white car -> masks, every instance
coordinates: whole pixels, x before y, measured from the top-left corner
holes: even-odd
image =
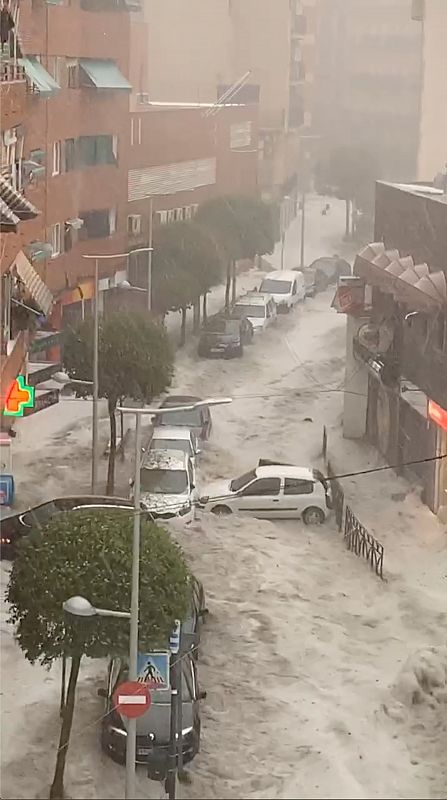
[[[196,458],[201,452],[198,439],[193,430],[185,427],[164,425],[166,426],[159,426],[154,428],[147,450],[176,450],[181,451],[188,455],[195,465]]]
[[[269,273],[263,281],[260,288],[260,292],[265,293],[270,293],[278,308],[278,313],[282,312],[286,313],[293,309],[297,304],[305,299],[306,294],[304,277],[303,273],[291,271],[283,270]]]
[[[277,310],[275,302],[270,294],[253,291],[238,299],[233,307],[232,312],[234,316],[244,317],[249,320],[253,328],[255,334],[264,330],[277,320]]]
[[[154,520],[168,520],[178,516],[185,522],[189,522],[195,519],[195,510],[198,499],[194,466],[190,456],[179,450],[162,450],[150,449],[143,454],[140,469],[141,506],[152,513]],[[131,498],[133,493],[133,482],[131,482],[132,489]]]
[[[332,504],[327,483],[320,471],[309,468],[285,465],[261,459],[257,467],[229,482],[220,481],[207,486],[206,495],[200,498],[200,507],[216,514],[225,514],[236,513],[265,519],[286,518],[301,518],[307,524],[320,524],[326,519]]]

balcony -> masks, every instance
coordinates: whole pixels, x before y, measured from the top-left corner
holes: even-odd
[[[26,77],[23,67],[11,60],[7,59],[6,60],[0,59],[0,88],[1,130],[17,127],[23,120],[25,111],[26,95],[27,90],[26,85]]]

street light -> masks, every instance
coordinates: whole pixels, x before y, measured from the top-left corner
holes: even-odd
[[[74,384],[74,385],[93,386],[93,381],[83,380],[74,379],[65,373],[61,371],[54,373],[51,377],[51,379],[60,384],[64,386]]]
[[[62,604],[64,611],[72,615],[82,617],[90,617],[97,616],[123,618],[130,619],[130,612],[116,611],[98,608],[92,605],[89,600],[81,596],[72,596]]]
[[[135,448],[134,452],[135,466],[135,472],[133,484],[134,492],[134,515],[133,528],[131,598],[130,621],[129,670],[129,681],[137,681],[139,606],[139,579],[140,557],[141,498],[140,485],[141,431],[141,416],[146,415],[155,416],[177,411],[192,410],[206,405],[211,406],[231,403],[233,398],[227,397],[221,398],[208,398],[192,404],[160,408],[142,407],[144,408],[118,407],[120,413],[135,414]],[[126,748],[126,798],[135,798],[135,774],[136,766],[135,762],[136,746],[136,719],[129,719],[127,731]]]
[[[127,264],[132,253],[145,252],[151,253],[152,247],[147,248],[139,248],[129,253],[120,253],[101,255],[86,254],[81,257],[86,259],[95,261],[94,286],[94,325],[93,348],[93,400],[92,423],[92,459],[91,490],[92,494],[96,495],[98,471],[98,413],[99,391],[99,260],[107,260],[117,258],[126,258]],[[148,305],[150,309],[150,299]]]

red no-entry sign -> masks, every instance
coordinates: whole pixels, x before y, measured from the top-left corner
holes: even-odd
[[[151,696],[146,684],[135,681],[124,682],[118,686],[113,695],[114,705],[117,711],[122,715],[129,718],[135,718],[140,716],[147,712],[151,704]]]

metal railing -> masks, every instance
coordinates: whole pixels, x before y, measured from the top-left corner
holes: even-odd
[[[24,82],[26,78],[24,67],[20,65],[14,60],[6,60],[0,59],[0,83]]]
[[[357,556],[362,557],[370,564],[372,570],[383,580],[383,570],[384,548],[382,544],[369,533],[354,514],[349,506],[346,506],[345,515],[344,540],[348,549],[356,554]]]

